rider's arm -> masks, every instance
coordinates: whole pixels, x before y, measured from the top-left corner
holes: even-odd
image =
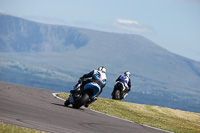
[[[83,75],[80,79],[92,77],[94,73],[94,70],[89,73]]]

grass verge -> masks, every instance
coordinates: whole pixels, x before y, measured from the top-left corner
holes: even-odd
[[[37,131],[32,129],[28,129],[26,128],[20,127],[13,125],[7,124],[0,122],[0,133],[46,133],[42,131]]]
[[[107,114],[125,119],[138,123],[143,124],[161,129],[177,133],[200,133],[200,113],[196,113],[178,110],[167,108],[157,106],[153,106],[141,104],[137,104],[133,103],[120,101],[109,99],[101,98],[99,97],[97,101],[89,106],[89,108],[97,111],[102,112]],[[67,99],[69,94],[65,93],[60,93],[58,96],[62,98]]]

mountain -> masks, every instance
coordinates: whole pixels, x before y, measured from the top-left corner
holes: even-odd
[[[131,34],[123,34],[104,32],[74,27],[43,24],[7,15],[0,14],[0,77],[0,81],[9,82],[32,86],[68,92],[82,75],[102,65],[106,67],[108,80],[107,84],[100,96],[102,97],[109,98],[115,83],[115,79],[121,74],[127,70],[132,73],[132,89],[128,96],[124,100],[126,101],[145,104],[156,105],[196,112],[200,112],[200,62],[195,61],[175,54],[168,51],[159,46],[150,40],[142,36]]]
[[[17,18],[11,16],[1,15],[1,22],[0,20],[1,29],[0,31],[1,37],[0,39],[1,47],[0,51],[3,52],[9,51],[16,52],[43,52],[41,51],[48,52],[58,52],[65,51],[72,43],[74,48],[78,48],[83,46],[87,44],[88,40],[89,39],[78,31],[78,30],[70,28],[63,28],[59,26],[53,26],[41,24],[38,24],[34,22],[28,21],[21,19],[15,19]]]

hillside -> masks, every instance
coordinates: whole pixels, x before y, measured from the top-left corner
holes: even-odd
[[[52,25],[38,23],[22,19],[7,15],[0,14],[0,68],[0,81],[15,83],[61,91],[69,92],[80,76],[96,68],[101,65],[104,65],[107,69],[108,82],[103,92],[100,96],[102,97],[109,98],[113,88],[116,78],[125,71],[128,70],[132,73],[132,79],[133,87],[131,93],[130,92],[125,101],[175,108],[195,112],[199,112],[200,108],[200,63],[180,56],[172,53],[160,47],[153,42],[139,35],[127,34],[122,34],[103,32],[73,27]]]
[[[77,30],[73,28],[63,28],[59,26],[53,26],[41,24],[21,19],[16,18],[11,16],[3,15],[0,14],[0,24],[1,28],[0,33],[0,44],[1,42],[0,52],[8,52],[6,51],[13,52],[59,52],[66,51],[72,44],[74,48],[78,48],[83,46],[88,42],[88,38],[86,37]]]

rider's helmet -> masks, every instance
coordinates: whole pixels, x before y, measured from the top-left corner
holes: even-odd
[[[106,68],[102,66],[101,65],[98,69],[98,70],[104,72],[102,73],[106,73]]]
[[[123,73],[130,78],[131,74],[129,71],[127,71],[125,72]]]

